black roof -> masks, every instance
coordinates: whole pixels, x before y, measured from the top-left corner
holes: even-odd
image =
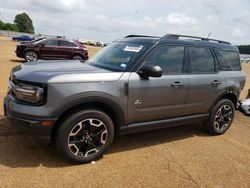
[[[182,35],[172,34],[168,34],[162,37],[151,36],[137,35],[129,35],[122,39],[116,41],[119,41],[141,43],[155,44],[156,42],[159,44],[167,44],[165,43],[172,44],[179,44],[186,45],[199,46],[211,48],[217,48],[222,50],[237,51],[238,53],[238,48],[235,46],[231,45],[231,43],[225,41],[207,38],[192,36]]]

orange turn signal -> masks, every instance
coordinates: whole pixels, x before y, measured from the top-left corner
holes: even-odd
[[[54,123],[54,121],[50,120],[44,120],[46,121],[41,121],[40,124],[42,126],[52,126]]]

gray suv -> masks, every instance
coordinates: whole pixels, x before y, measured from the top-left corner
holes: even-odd
[[[24,128],[32,134],[33,138],[43,141],[54,143],[61,154],[71,162],[80,163],[89,162],[98,158],[107,150],[116,135],[162,128],[199,122],[203,124],[204,129],[210,133],[216,135],[225,133],[229,128],[232,122],[240,93],[245,84],[245,76],[241,69],[238,49],[228,42],[212,39],[172,34],[168,34],[162,37],[131,35],[116,41],[106,47],[89,60],[85,62],[75,61],[45,61],[31,62],[14,67],[10,75],[9,90],[4,102],[5,113],[13,123]]]

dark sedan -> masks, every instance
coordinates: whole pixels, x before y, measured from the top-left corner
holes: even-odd
[[[16,52],[17,57],[23,58],[27,61],[35,61],[39,59],[64,59],[83,60],[87,60],[88,58],[88,52],[86,47],[79,42],[78,41],[62,39],[43,39],[45,40],[40,40],[36,42],[30,43],[26,43],[17,45]]]

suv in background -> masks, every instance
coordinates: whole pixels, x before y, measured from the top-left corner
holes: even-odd
[[[39,59],[64,59],[83,60],[87,60],[88,58],[88,53],[87,49],[84,45],[77,41],[62,39],[42,39],[44,40],[40,40],[30,43],[26,43],[17,45],[16,49],[16,53],[17,57],[23,58],[27,61],[35,61]]]
[[[34,138],[54,143],[61,154],[67,159],[73,162],[80,163],[89,162],[98,158],[106,151],[113,141],[115,134],[123,134],[201,122],[206,131],[215,135],[223,134],[228,130],[232,122],[240,93],[245,84],[245,76],[241,69],[238,49],[227,42],[212,39],[170,34],[162,37],[154,37],[130,35],[111,44],[102,50],[94,57],[84,63],[80,62],[72,63],[68,61],[52,61],[48,64],[44,61],[20,65],[14,68],[10,74],[9,91],[4,101],[5,113],[13,123],[29,130]]]

